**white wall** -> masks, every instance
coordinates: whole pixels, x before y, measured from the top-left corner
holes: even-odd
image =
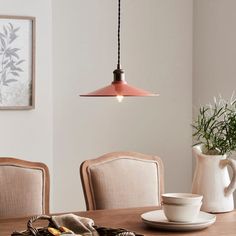
[[[193,102],[194,106],[200,106],[198,105],[207,103],[220,93],[226,98],[230,98],[233,90],[236,90],[236,48],[235,44],[236,40],[236,33],[235,28],[236,16],[235,12],[236,6],[236,0],[194,0],[194,67],[193,90]]]
[[[1,133],[0,138],[0,156],[12,156],[28,160],[44,162],[49,166],[52,178],[53,157],[52,152],[52,140],[53,136],[52,127],[52,74],[51,51],[51,1],[45,0],[0,0],[0,15],[13,15],[36,16],[36,101],[36,110],[8,111],[0,111],[0,129]]]
[[[93,158],[108,152],[127,150],[159,155],[165,164],[165,173],[166,191],[189,191],[191,180],[191,141],[192,81],[192,1],[188,0],[129,0],[123,1],[122,30],[122,64],[126,72],[126,78],[129,83],[162,94],[157,98],[127,98],[120,104],[113,98],[79,98],[79,94],[99,88],[111,82],[112,78],[112,72],[116,65],[116,0],[53,0],[53,48],[54,84],[53,88],[54,98],[53,104],[54,112],[54,141],[53,145],[54,155],[54,211],[61,211],[80,210],[85,209],[79,174],[79,166],[83,160]]]
[[[194,61],[193,74],[193,101],[194,113],[196,113],[199,106],[213,101],[213,97],[221,94],[225,99],[230,99],[232,92],[236,90],[236,31],[235,29],[236,15],[235,11],[236,7],[236,0],[194,0],[194,56],[193,63]]]

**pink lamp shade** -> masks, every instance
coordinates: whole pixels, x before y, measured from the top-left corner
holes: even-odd
[[[80,95],[80,96],[85,97],[106,97],[121,96],[125,97],[126,96],[158,96],[158,94],[156,94],[128,85],[126,81],[125,80],[125,75],[123,70],[121,69],[117,69],[113,72],[114,76],[114,79],[112,83],[110,85],[97,90],[89,93],[87,94]]]
[[[97,90],[89,93],[87,94],[79,95],[82,97],[99,97],[120,96],[158,96],[158,94],[154,94],[144,90],[128,85],[127,82],[123,81],[119,81],[115,82],[111,82],[113,83],[110,85]]]

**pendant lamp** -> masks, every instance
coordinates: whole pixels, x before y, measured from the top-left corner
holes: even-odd
[[[124,97],[128,96],[135,97],[154,96],[158,96],[158,94],[155,94],[144,90],[139,88],[134,87],[128,84],[125,79],[125,74],[123,69],[121,69],[120,60],[120,44],[121,46],[120,39],[121,19],[121,0],[118,0],[118,59],[117,68],[113,71],[113,75],[114,77],[113,81],[110,85],[89,93],[87,94],[79,95],[82,97],[116,97],[119,102],[121,102],[122,101]]]

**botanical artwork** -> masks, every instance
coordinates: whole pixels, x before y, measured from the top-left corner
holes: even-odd
[[[33,96],[32,92],[33,84],[33,55],[32,51],[33,47],[33,42],[32,38],[33,34],[32,29],[32,20],[27,18],[20,17],[15,19],[7,18],[0,18],[0,109],[18,109],[31,108],[33,105]]]

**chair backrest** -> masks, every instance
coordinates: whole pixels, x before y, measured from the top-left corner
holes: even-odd
[[[161,195],[164,191],[163,170],[163,164],[160,158],[156,156],[152,156],[134,152],[112,152],[114,153],[109,153],[98,158],[84,161],[80,167],[80,172],[81,178],[87,210],[107,209],[122,208],[139,207],[160,205],[161,199]]]
[[[3,157],[5,158],[0,158],[0,218],[11,218],[31,216],[33,215],[48,214],[49,212],[49,190],[50,186],[49,173],[48,167],[42,163],[31,162],[18,159],[14,158],[7,158]]]

